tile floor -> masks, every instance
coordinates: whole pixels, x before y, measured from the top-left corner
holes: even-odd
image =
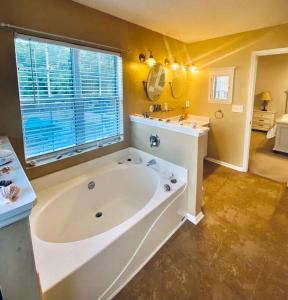
[[[261,300],[288,299],[288,192],[284,184],[279,183],[248,173],[241,173],[206,162],[205,169],[205,218],[197,227],[187,221],[153,258],[114,299],[137,300],[159,299],[168,300],[181,299],[202,300],[210,299],[217,300],[257,299]]]
[[[288,154],[284,153],[277,152],[273,152],[275,142],[275,138],[271,139],[266,139],[266,132],[252,131],[251,136],[249,167],[250,172],[276,181],[283,182],[288,182]]]

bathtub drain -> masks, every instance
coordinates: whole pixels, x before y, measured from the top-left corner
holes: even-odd
[[[103,214],[102,212],[97,212],[95,215],[96,218],[100,218]]]

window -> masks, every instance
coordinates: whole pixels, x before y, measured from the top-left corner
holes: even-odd
[[[105,52],[98,50],[31,37],[16,35],[15,42],[22,124],[26,160],[46,158],[52,156],[59,156],[64,152],[78,153],[101,144],[116,142],[122,140],[123,133],[122,106],[122,59],[119,54]]]
[[[231,67],[232,68],[228,68],[214,69],[215,70],[209,72],[209,103],[215,103],[230,104],[232,103],[233,89],[234,72],[235,68]]]

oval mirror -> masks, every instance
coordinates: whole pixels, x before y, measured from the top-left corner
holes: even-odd
[[[156,63],[150,70],[149,72],[147,81],[146,86],[146,91],[148,98],[152,101],[158,100],[160,97],[162,93],[165,83],[165,70],[162,64],[160,63]]]
[[[171,88],[171,93],[173,97],[174,98],[176,99],[181,97],[183,94],[185,90],[186,86],[186,72],[181,70],[178,70],[174,72],[174,74],[172,82],[169,83]]]

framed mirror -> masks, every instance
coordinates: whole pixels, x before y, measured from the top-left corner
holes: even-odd
[[[150,70],[149,72],[147,81],[145,85],[145,88],[147,96],[151,101],[155,101],[159,99],[163,91],[165,83],[165,70],[162,64],[160,63],[156,63]]]
[[[210,103],[225,104],[232,104],[233,92],[234,75],[235,67],[230,67],[228,68],[224,68],[214,69],[209,72],[209,98],[208,102]]]

